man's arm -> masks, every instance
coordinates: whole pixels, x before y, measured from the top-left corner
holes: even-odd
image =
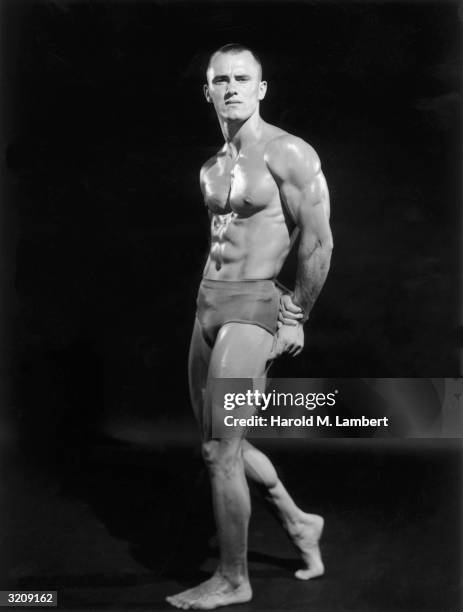
[[[313,148],[302,140],[293,136],[285,135],[274,140],[267,146],[266,162],[279,187],[280,194],[300,231],[300,240],[295,290],[293,296],[293,301],[302,308],[303,314],[302,322],[306,321],[326,279],[329,269],[333,242],[329,222],[329,197],[327,185],[321,169],[319,158]]]

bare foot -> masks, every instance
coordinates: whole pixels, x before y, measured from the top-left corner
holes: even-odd
[[[324,571],[324,566],[321,557],[319,542],[323,530],[324,520],[320,515],[301,513],[300,519],[296,525],[288,526],[287,530],[305,565],[305,567],[295,572],[295,577],[302,580],[306,580],[323,575]]]
[[[194,599],[200,597],[221,584],[221,576],[216,572],[211,578],[190,589],[186,590],[175,595],[166,597],[166,600],[173,605],[177,607],[182,608]]]
[[[248,580],[244,580],[238,586],[234,586],[226,579],[221,574],[217,572],[211,578],[195,587],[182,592],[176,595],[167,597],[166,600],[175,607],[182,609],[196,609],[209,610],[221,606],[243,603],[251,600],[252,596],[252,591]]]

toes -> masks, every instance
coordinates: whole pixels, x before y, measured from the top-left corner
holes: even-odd
[[[312,569],[300,569],[295,572],[295,577],[300,580],[308,580],[312,578],[315,578],[322,575],[323,574],[323,570],[319,569],[316,570]]]
[[[188,609],[189,607],[187,603],[179,596],[175,595],[176,596],[170,596],[166,597],[166,601],[172,605],[173,606],[180,609]]]
[[[294,575],[295,575],[296,578],[300,580],[306,580],[310,579],[312,572],[311,570],[297,570]]]
[[[192,609],[208,610],[213,609],[217,607],[221,604],[220,598],[215,597],[210,597],[208,598],[200,599],[192,604]]]
[[[178,607],[182,609],[186,610],[190,608],[190,605],[188,601],[184,599],[179,599],[177,608]]]
[[[171,605],[175,607],[178,607],[173,597],[166,597],[166,601]]]

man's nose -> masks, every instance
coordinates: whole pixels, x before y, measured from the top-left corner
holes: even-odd
[[[226,91],[226,95],[229,96],[236,94],[237,90],[236,86],[236,82],[232,81],[230,81],[227,86]]]

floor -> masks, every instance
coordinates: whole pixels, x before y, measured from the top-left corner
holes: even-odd
[[[169,609],[163,598],[203,579],[216,567],[217,551],[210,542],[213,530],[208,483],[194,438],[180,437],[182,444],[137,445],[101,439],[84,448],[69,448],[54,457],[11,452],[2,463],[2,503],[1,571],[3,588],[58,590],[58,609],[158,610]],[[253,512],[250,529],[249,560],[254,599],[250,604],[235,606],[236,612],[248,610],[375,611],[421,610],[456,611],[461,609],[460,523],[461,444],[454,440],[315,440],[309,443],[293,440],[290,447],[261,440],[300,507],[324,515],[326,522],[322,551],[327,571],[323,578],[303,583],[292,578],[292,571],[298,567],[296,554],[256,490],[252,492]]]

